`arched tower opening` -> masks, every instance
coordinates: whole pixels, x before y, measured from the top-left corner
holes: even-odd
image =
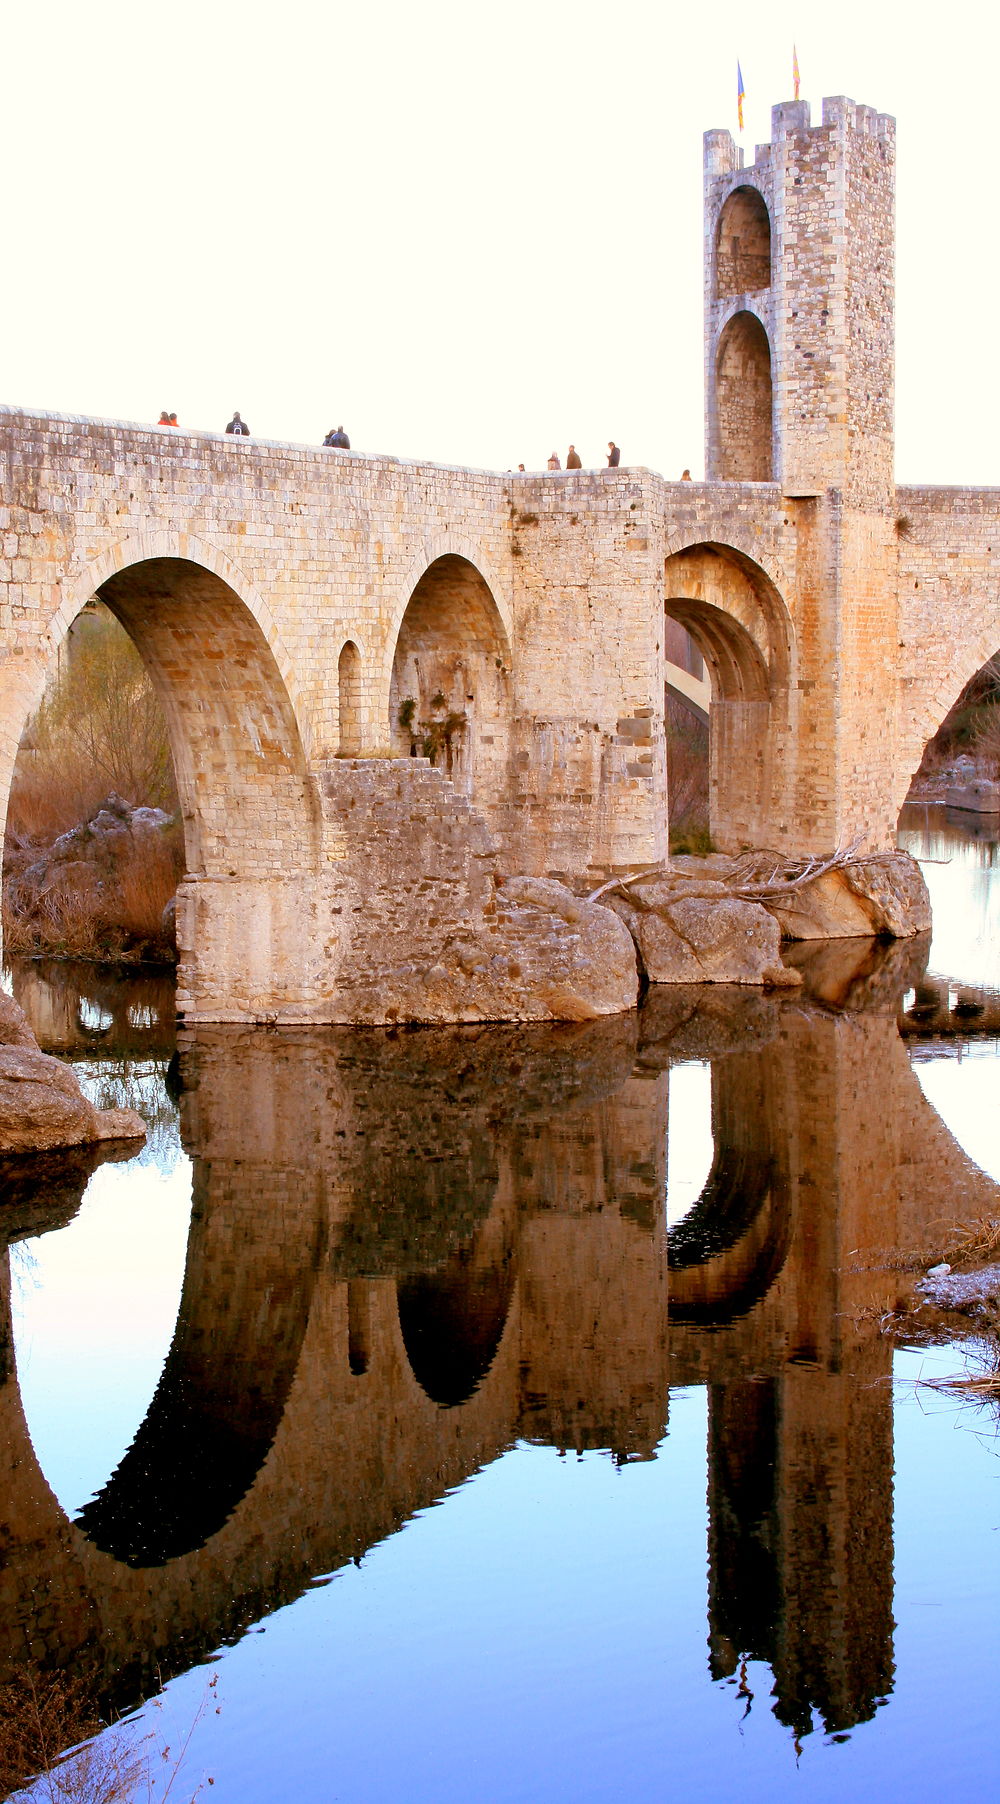
[[[390,735],[396,756],[425,755],[487,814],[503,805],[506,789],[511,710],[509,645],[496,602],[481,573],[466,558],[451,554],[436,559],[417,582],[399,629],[390,684]]]
[[[721,333],[715,363],[714,466],[719,481],[769,481],[773,479],[773,407],[771,353],[767,333],[758,318],[747,310],[736,313]]]
[[[340,756],[358,756],[361,749],[361,658],[358,648],[351,640],[342,647],[338,663],[339,751]]]
[[[744,554],[720,544],[703,544],[680,552],[665,560],[664,703],[668,764],[668,799],[677,789],[677,802],[670,800],[672,830],[683,826],[677,811],[698,775],[689,768],[700,744],[703,759],[707,750],[707,823],[712,843],[720,850],[737,850],[746,845],[780,844],[783,803],[793,774],[790,768],[789,677],[792,653],[791,623],[785,605],[762,569]],[[671,648],[678,643],[696,649],[701,664],[700,689],[708,692],[699,714],[708,724],[699,742],[678,733],[676,722],[677,687],[683,673],[671,660]],[[680,697],[694,708],[699,698]]]
[[[721,209],[716,236],[715,291],[718,299],[759,292],[768,288],[771,282],[771,225],[767,206],[759,190],[749,185],[736,188]]]

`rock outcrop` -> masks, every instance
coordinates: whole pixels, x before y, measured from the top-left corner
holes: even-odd
[[[50,1150],[120,1140],[142,1139],[146,1131],[141,1118],[132,1110],[99,1111],[84,1097],[71,1067],[41,1052],[20,1008],[10,997],[0,992],[0,1154]]]
[[[803,867],[767,854],[688,856],[677,857],[666,872],[650,874],[608,890],[603,898],[630,930],[649,980],[654,983],[720,983],[793,987],[801,981],[798,972],[782,963],[781,941],[908,939],[928,930],[931,922],[930,900],[918,864],[903,851],[865,858],[852,858],[803,882]]]
[[[654,983],[715,983],[796,986],[800,979],[781,965],[779,925],[761,905],[730,896],[723,883],[709,880],[700,883],[669,877],[648,879],[608,895],[608,904],[628,928],[636,944],[648,979]]]

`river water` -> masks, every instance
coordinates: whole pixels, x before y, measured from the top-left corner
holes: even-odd
[[[226,1802],[693,1799],[923,1800],[995,1784],[1000,1465],[996,1410],[928,1383],[974,1365],[978,1344],[893,1349],[880,1327],[902,1292],[897,1249],[934,1257],[945,1222],[999,1212],[998,1039],[956,1030],[955,998],[1000,982],[1000,853],[947,818],[907,815],[902,842],[924,859],[936,907],[933,947],[830,946],[800,956],[805,985],[791,998],[719,989],[653,991],[638,1016],[550,1029],[257,1032],[217,1029],[174,1035],[172,986],[51,964],[16,968],[11,980],[44,1045],[71,1059],[96,1102],[139,1107],[151,1133],[136,1159],[6,1171],[2,1221],[10,1245],[0,1355],[0,1677],[76,1672],[125,1723],[109,1734],[146,1764],[136,1796],[209,1794]]]

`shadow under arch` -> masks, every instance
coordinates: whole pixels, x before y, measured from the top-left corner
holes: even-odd
[[[247,1211],[207,1164],[196,1162],[194,1203],[180,1308],[172,1343],[151,1404],[128,1451],[100,1493],[77,1514],[76,1525],[97,1548],[132,1568],[159,1566],[202,1547],[221,1528],[253,1484],[274,1441],[294,1379],[309,1318],[323,1237],[319,1211],[300,1225],[292,1250],[276,1234],[269,1210]]]
[[[485,812],[500,805],[505,793],[512,713],[510,644],[495,596],[480,571],[468,558],[449,551],[433,560],[417,581],[401,619],[394,651],[389,692],[390,740],[395,756],[426,755]]]
[[[715,291],[718,298],[727,298],[768,288],[771,282],[771,223],[767,205],[759,189],[746,183],[732,191],[720,211],[716,232],[715,273]]]
[[[684,629],[706,664],[711,688],[709,719],[709,809],[711,834],[722,850],[757,843],[781,843],[777,824],[784,788],[793,777],[791,716],[795,639],[788,608],[767,573],[743,552],[716,542],[704,542],[674,553],[664,561],[665,615]]]

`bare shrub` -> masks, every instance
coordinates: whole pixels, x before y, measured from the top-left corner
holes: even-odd
[[[163,927],[163,912],[174,895],[184,868],[182,835],[177,824],[155,831],[121,837],[122,843],[92,862],[79,860],[47,866],[42,877],[35,877],[37,848],[8,846],[4,891],[4,944],[9,953],[101,959],[172,961],[174,956],[173,935]]]
[[[53,1804],[121,1804],[135,1798],[148,1763],[132,1738],[116,1730],[96,1738],[103,1726],[89,1687],[83,1679],[59,1673],[43,1677],[25,1672],[0,1687],[0,1790],[5,1798],[15,1791],[18,1797]]]
[[[1000,778],[1000,702],[994,701],[980,709],[972,740],[972,750],[980,767],[995,779]]]

